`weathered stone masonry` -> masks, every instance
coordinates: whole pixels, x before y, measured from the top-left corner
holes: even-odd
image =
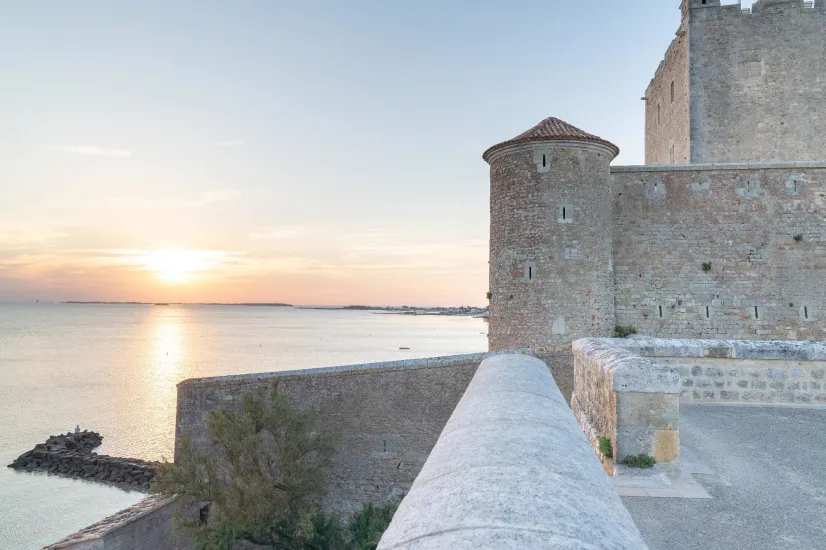
[[[613,211],[617,324],[635,326],[642,334],[661,337],[692,338],[823,340],[826,334],[826,163],[789,163],[769,165],[742,164],[669,167],[613,167]]]
[[[609,164],[619,151],[615,146],[556,119],[549,118],[517,138],[494,146],[484,154],[491,166],[490,305],[489,345],[491,350],[514,349],[548,345],[569,346],[573,339],[593,334],[607,336],[615,329],[612,238]]]
[[[619,149],[605,140],[551,117],[515,138],[492,147],[482,156],[490,165],[491,200],[489,349],[500,350],[547,345],[566,346],[579,337],[611,336],[614,326],[631,326],[643,334],[660,337],[819,340],[826,338],[826,1],[762,0],[746,11],[737,6],[721,6],[719,0],[683,0],[679,30],[646,92],[646,158],[652,166],[612,167],[606,184],[607,165]]]
[[[324,503],[326,509],[346,517],[370,502],[377,504],[398,501],[409,489],[481,361],[492,354],[474,354],[458,356],[296,371],[188,380],[178,385],[177,436],[187,435],[199,450],[214,453],[206,424],[208,412],[222,408],[233,409],[239,407],[245,393],[268,388],[275,379],[300,407],[315,406],[320,426],[338,438],[336,453],[328,480],[328,494]],[[559,372],[559,386],[566,399],[570,398],[573,384],[569,350],[543,348],[522,352],[546,360],[553,374]]]
[[[762,0],[743,11],[740,5],[720,6],[720,0],[683,0],[683,17],[674,42],[646,92],[646,164],[677,164],[723,162],[766,162],[826,159],[826,1],[818,0],[814,4],[800,0]],[[669,158],[669,147],[676,143],[676,159]],[[672,81],[675,87],[675,101],[671,103],[670,88]]]
[[[688,21],[687,12],[684,12],[681,25],[645,93],[646,108],[645,117],[645,160],[646,164],[690,164],[690,160],[689,85],[689,68]]]

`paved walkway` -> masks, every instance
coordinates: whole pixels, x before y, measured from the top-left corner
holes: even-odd
[[[673,498],[622,496],[622,500],[637,523],[650,550],[713,550],[722,549],[777,550],[787,549],[808,550],[826,549],[826,408],[811,408],[767,406],[681,405],[680,433],[687,464],[684,473],[669,478],[676,483],[676,492],[687,491],[678,484],[698,482],[711,498],[683,495]],[[618,492],[627,494],[629,483],[618,480]],[[654,472],[652,479],[654,485],[659,474]]]

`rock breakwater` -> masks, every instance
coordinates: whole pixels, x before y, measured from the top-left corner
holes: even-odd
[[[38,444],[31,450],[21,455],[8,466],[16,470],[43,472],[86,480],[118,485],[123,488],[147,491],[151,482],[157,474],[157,463],[136,459],[115,457],[96,454],[92,451],[102,443],[103,438],[98,432],[85,431],[78,433],[69,433],[62,435],[50,436],[45,443]]]

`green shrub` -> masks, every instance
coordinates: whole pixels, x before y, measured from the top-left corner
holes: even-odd
[[[615,338],[627,338],[632,335],[637,334],[637,330],[632,325],[625,326],[617,325],[615,328]]]
[[[322,512],[317,512],[312,518],[312,527],[309,535],[306,540],[293,542],[291,546],[285,546],[285,548],[298,549],[326,550],[351,548],[348,544],[349,535],[342,525],[341,522],[337,516],[325,516]]]
[[[793,237],[796,242],[801,242],[803,239],[803,234],[795,234],[794,237]]]
[[[599,451],[604,457],[609,458],[613,458],[613,454],[612,450],[611,441],[608,437],[603,436],[598,438]]]
[[[492,298],[492,294],[489,290],[486,294],[487,299],[490,300]]]
[[[151,488],[154,493],[181,495],[193,502],[210,502],[210,509],[215,511],[207,521],[188,517],[186,507],[182,507],[174,525],[182,536],[192,541],[197,548],[223,550],[242,540],[275,548],[324,548],[310,543],[319,536],[331,539],[332,548],[341,548],[336,535],[336,519],[321,518],[315,504],[326,492],[326,478],[335,450],[333,437],[318,427],[315,410],[298,408],[276,381],[270,390],[244,394],[241,409],[211,411],[206,421],[212,441],[219,457],[200,453],[188,438],[182,436],[176,464],[165,462],[159,466],[158,478]]]
[[[647,469],[652,468],[656,462],[656,460],[653,456],[642,454],[637,455],[631,455],[624,458],[619,461],[622,464],[636,468]]]
[[[347,548],[354,550],[375,550],[382,535],[387,528],[397,508],[395,505],[391,505],[382,507],[375,507],[371,504],[366,504],[361,511],[355,514],[349,521],[348,530],[351,538],[350,543]]]
[[[702,268],[704,272],[708,272],[711,271],[712,267],[712,263],[710,262],[705,262],[702,264]]]

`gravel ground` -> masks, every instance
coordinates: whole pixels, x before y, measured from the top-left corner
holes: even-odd
[[[713,471],[713,475],[693,474],[713,498],[709,500],[661,498],[622,497],[623,502],[635,520],[650,550],[695,550],[738,549],[761,550],[799,549],[826,550],[826,408],[765,406],[681,405],[680,432],[682,444]]]

